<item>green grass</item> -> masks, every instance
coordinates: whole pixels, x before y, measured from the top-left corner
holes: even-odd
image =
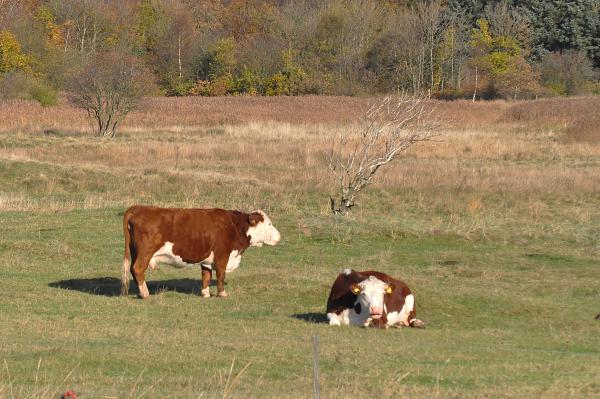
[[[332,217],[327,210],[327,188],[316,164],[292,164],[289,170],[274,169],[269,158],[247,165],[231,153],[210,163],[196,153],[186,151],[186,142],[199,137],[141,132],[123,135],[109,142],[86,138],[2,133],[0,139],[0,279],[3,285],[0,307],[0,398],[56,398],[60,392],[73,388],[81,398],[308,398],[312,397],[312,335],[319,335],[322,398],[406,397],[457,398],[502,397],[587,398],[600,396],[600,322],[593,319],[599,312],[600,197],[593,191],[549,187],[538,191],[505,183],[502,189],[491,184],[464,187],[458,178],[455,183],[422,180],[407,188],[377,183],[364,193],[350,217]],[[135,299],[135,287],[128,298],[119,297],[123,245],[121,218],[126,206],[139,202],[175,206],[218,206],[243,209],[265,208],[284,237],[279,246],[248,249],[240,269],[225,277],[230,298],[199,298],[199,271],[162,267],[148,275],[151,297],[145,301]],[[345,268],[380,270],[404,280],[415,293],[418,316],[429,324],[425,330],[403,329],[383,330],[329,327],[323,320],[327,296],[336,274]],[[102,149],[139,146],[141,151],[156,148],[159,141],[180,140],[182,153],[178,170],[168,152],[140,165],[127,162]],[[541,164],[589,173],[600,159],[591,155],[573,156],[567,161],[540,154],[518,160],[524,174]],[[458,173],[469,173],[477,163],[491,165],[490,159],[422,158],[412,160],[425,175],[458,164]],[[315,174],[313,180],[295,185],[295,174]],[[222,141],[226,151],[228,135],[219,133],[209,138]]]
[[[429,397],[511,397],[568,392],[566,396],[583,397],[600,393],[600,386],[595,378],[600,367],[600,323],[592,319],[598,311],[598,288],[594,285],[600,276],[596,259],[565,253],[529,253],[522,248],[485,241],[472,242],[446,235],[422,237],[388,238],[353,221],[337,220],[337,229],[353,229],[353,234],[342,240],[328,227],[334,222],[327,216],[315,217],[310,235],[297,232],[295,225],[302,215],[272,214],[285,239],[280,246],[248,250],[240,269],[227,277],[228,299],[211,298],[204,300],[197,296],[199,271],[162,268],[149,275],[153,295],[146,301],[116,296],[122,252],[120,208],[52,213],[4,212],[0,217],[4,232],[0,244],[0,277],[4,283],[3,289],[0,354],[4,361],[2,394],[7,397],[35,397],[36,385],[64,390],[73,388],[82,397],[222,397],[229,378],[227,397],[312,397],[311,335],[319,334],[322,393],[324,397],[393,397],[423,394]],[[330,327],[323,323],[325,302],[335,274],[345,267],[384,270],[403,279],[415,290],[419,316],[429,323],[427,330],[379,330]]]

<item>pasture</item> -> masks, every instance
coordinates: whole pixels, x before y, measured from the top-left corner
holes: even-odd
[[[71,388],[82,398],[313,398],[311,339],[316,333],[320,340],[320,382],[322,398],[404,397],[449,398],[587,398],[600,396],[600,320],[593,319],[600,311],[600,100],[593,98],[477,103],[463,101],[437,104],[443,133],[437,140],[415,146],[389,167],[361,197],[349,217],[333,217],[328,210],[329,189],[333,186],[325,158],[331,137],[353,127],[368,99],[329,97],[271,98],[231,98],[149,99],[141,110],[130,115],[115,140],[88,137],[85,115],[64,104],[48,109],[29,102],[0,102],[0,278],[3,284],[0,305],[0,398],[53,398]],[[225,277],[229,299],[198,297],[200,272],[162,267],[147,275],[151,296],[146,300],[119,297],[123,245],[121,217],[127,206],[137,203],[184,207],[220,207],[246,210],[265,209],[283,236],[276,247],[249,248],[239,269]],[[335,328],[325,324],[325,304],[333,279],[345,267],[380,270],[405,281],[415,294],[418,317],[428,323],[426,330]]]

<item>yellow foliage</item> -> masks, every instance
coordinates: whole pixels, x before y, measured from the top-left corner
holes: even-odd
[[[21,47],[15,36],[10,31],[4,30],[0,32],[0,73],[17,70],[30,71],[30,59],[22,53]]]
[[[48,6],[42,6],[36,11],[35,19],[41,23],[42,23],[47,35],[49,43],[56,45],[61,45],[63,41],[63,38],[60,26],[55,22],[56,18],[55,17]]]

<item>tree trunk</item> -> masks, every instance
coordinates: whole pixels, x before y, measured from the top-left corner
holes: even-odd
[[[178,34],[178,63],[179,79],[183,78],[182,77],[182,72],[181,53],[181,34]]]
[[[478,79],[478,68],[476,65],[475,70],[475,86],[472,101],[475,102],[476,97],[477,93]]]

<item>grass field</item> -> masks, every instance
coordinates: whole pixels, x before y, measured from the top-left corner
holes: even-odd
[[[155,99],[127,119],[121,134],[111,141],[88,137],[84,115],[64,104],[47,110],[27,102],[0,103],[0,276],[3,286],[0,308],[0,398],[54,398],[71,388],[82,398],[310,398],[313,394],[311,338],[319,335],[321,391],[324,398],[404,397],[449,398],[588,398],[600,396],[600,322],[594,319],[600,310],[600,99],[585,98],[516,103],[439,103],[437,108],[443,121],[441,139],[411,149],[358,200],[358,205],[348,217],[332,217],[327,210],[332,181],[324,159],[331,137],[353,127],[368,99],[308,97],[286,98]],[[228,299],[198,297],[200,271],[162,267],[149,275],[151,297],[146,301],[118,296],[123,245],[121,218],[126,207],[136,203],[192,207],[216,207],[266,210],[284,238],[278,246],[248,249],[239,270],[226,276]],[[425,330],[383,330],[328,327],[323,313],[329,289],[338,272],[347,267],[380,270],[404,280],[415,293],[418,316],[429,324]]]

